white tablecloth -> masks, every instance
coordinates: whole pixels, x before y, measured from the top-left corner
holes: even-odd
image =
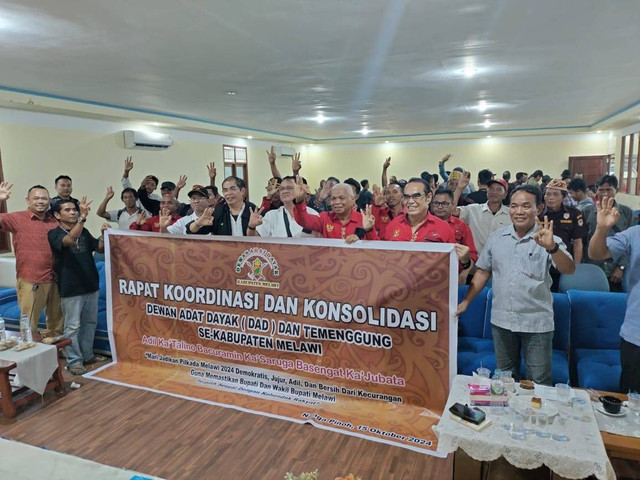
[[[621,417],[614,417],[600,412],[601,404],[593,402],[592,405],[595,411],[596,418],[600,431],[626,436],[640,438],[640,422],[635,421],[633,414],[626,406],[623,406],[621,410],[627,414]]]
[[[20,384],[27,387],[41,395],[44,393],[47,383],[58,366],[57,348],[53,345],[48,345],[41,343],[37,343],[34,347],[21,351],[16,351],[11,349],[0,351],[0,359],[15,362],[17,366],[17,371]]]
[[[493,461],[501,456],[518,468],[531,469],[545,465],[558,475],[568,478],[584,478],[594,474],[598,479],[607,480],[615,479],[615,474],[606,452],[595,418],[591,416],[589,421],[575,420],[569,417],[565,426],[570,440],[566,442],[559,442],[548,438],[544,439],[528,434],[525,440],[513,440],[502,426],[506,418],[495,413],[499,407],[482,408],[493,423],[479,433],[450,419],[448,411],[449,407],[456,402],[469,403],[468,383],[473,383],[472,377],[459,375],[454,378],[444,414],[434,430],[438,438],[438,451],[444,453],[454,453],[459,447],[477,461]],[[588,401],[588,395],[583,391],[577,391],[575,395]]]

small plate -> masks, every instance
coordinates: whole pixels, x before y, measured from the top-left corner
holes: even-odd
[[[509,406],[516,409],[521,409],[533,411],[537,413],[544,413],[551,417],[558,414],[558,409],[556,405],[548,401],[543,402],[543,406],[536,408],[532,406],[531,401],[532,397],[524,395],[519,396],[515,396],[509,400]]]
[[[615,417],[622,417],[626,415],[626,412],[622,408],[620,412],[616,414],[610,413],[604,410],[604,408],[601,403],[599,403],[595,405],[595,409],[599,412],[608,416]]]

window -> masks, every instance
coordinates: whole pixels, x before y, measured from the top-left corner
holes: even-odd
[[[224,179],[232,175],[244,180],[247,185],[247,199],[249,195],[247,164],[247,148],[227,145],[223,145],[224,173]]]
[[[621,158],[620,191],[632,195],[640,195],[640,184],[638,181],[639,155],[640,145],[640,131],[632,134],[622,137],[621,148]]]

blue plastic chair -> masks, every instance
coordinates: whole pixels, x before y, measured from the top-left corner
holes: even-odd
[[[610,292],[609,282],[606,275],[602,269],[598,266],[593,264],[582,263],[576,265],[576,270],[574,274],[561,274],[559,282],[559,293],[565,293],[569,290],[596,291]]]

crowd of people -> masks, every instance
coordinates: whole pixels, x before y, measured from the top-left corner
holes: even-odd
[[[619,183],[614,175],[605,175],[593,185],[587,185],[580,175],[564,171],[555,179],[536,169],[530,176],[519,171],[513,184],[508,170],[499,177],[486,168],[479,171],[474,185],[469,172],[457,167],[447,172],[448,154],[439,162],[438,173],[422,172],[407,180],[388,175],[392,158],[384,160],[380,185],[348,178],[343,181],[329,175],[313,193],[303,175],[299,153],[292,158],[290,175],[282,175],[276,165],[275,148],[266,152],[272,176],[267,182],[259,207],[248,200],[245,179],[229,175],[217,188],[215,163],[207,165],[208,183],[192,185],[187,194],[188,204],[179,200],[180,191],[186,187],[187,177],[161,183],[155,175],[144,176],[138,189],[131,187],[130,174],[134,166],[131,156],[125,159],[119,208],[107,209],[116,192],[110,186],[95,213],[107,221],[101,229],[115,228],[187,235],[218,235],[264,237],[319,237],[341,239],[348,243],[366,240],[451,243],[458,259],[458,282],[470,286],[455,315],[460,315],[491,278],[494,294],[491,320],[498,367],[519,374],[520,354],[524,355],[527,377],[538,383],[551,384],[551,348],[554,328],[551,291],[556,291],[561,274],[573,274],[578,263],[589,262],[601,266],[614,290],[634,290],[622,330],[622,390],[640,390],[640,309],[634,308],[640,300],[640,231],[631,209],[614,200]],[[28,189],[26,211],[0,214],[0,229],[12,233],[17,267],[17,287],[20,310],[30,316],[34,332],[42,309],[46,309],[48,329],[73,339],[68,351],[69,366],[73,373],[84,373],[83,365],[97,360],[91,349],[97,314],[98,279],[92,254],[103,250],[102,236],[94,238],[84,226],[92,202],[72,198],[72,178],[62,174],[55,181],[56,196],[50,199],[48,190],[39,184]],[[0,183],[0,201],[10,197],[11,184]]]

